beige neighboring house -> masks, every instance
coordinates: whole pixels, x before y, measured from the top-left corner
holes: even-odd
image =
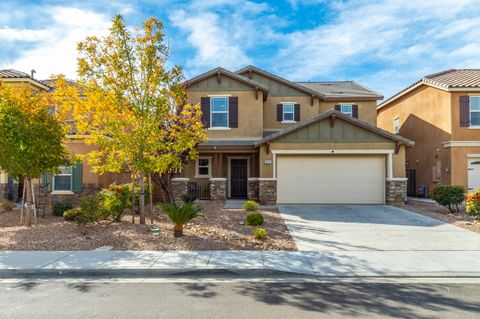
[[[295,203],[336,204],[402,204],[406,197],[405,148],[414,145],[412,141],[377,127],[376,107],[381,95],[354,81],[318,82],[293,82],[250,65],[234,73],[223,68],[217,68],[186,81],[187,96],[190,103],[201,104],[208,140],[198,146],[200,157],[195,161],[191,161],[174,181],[176,198],[187,191],[200,197],[217,200],[254,198],[263,203],[291,204]]]
[[[415,146],[407,149],[406,156],[407,175],[409,179],[408,193],[412,196],[424,194],[423,185],[427,185],[429,194],[433,187],[439,183],[461,185],[469,192],[476,188],[480,187],[480,69],[453,69],[426,76],[388,99],[378,106],[378,126],[391,132],[400,134],[416,142]]]

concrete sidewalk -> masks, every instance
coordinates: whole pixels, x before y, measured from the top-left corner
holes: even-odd
[[[327,251],[323,252],[307,251],[174,251],[6,251],[0,252],[0,278],[34,276],[56,277],[67,276],[90,276],[133,277],[205,276],[224,275],[242,277],[284,278],[291,277],[318,279],[329,277],[480,277],[480,251],[362,251]]]

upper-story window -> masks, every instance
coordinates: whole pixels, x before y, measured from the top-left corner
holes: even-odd
[[[53,191],[64,192],[68,192],[72,191],[72,166],[61,166],[59,169],[60,172],[56,175],[53,176],[53,188],[52,186]]]
[[[350,104],[342,104],[340,107],[340,111],[344,114],[351,116],[353,116],[353,106]]]
[[[399,131],[399,117],[396,117],[395,119],[394,117],[393,124],[394,133],[398,133]]]
[[[480,96],[470,96],[470,126],[479,126],[480,128]]]
[[[282,121],[291,122],[289,121],[294,121],[295,118],[294,113],[294,104],[292,103],[284,103],[282,104],[283,112],[283,116]]]
[[[228,126],[229,110],[228,106],[229,104],[228,97],[210,97],[211,123],[211,127],[227,128]]]

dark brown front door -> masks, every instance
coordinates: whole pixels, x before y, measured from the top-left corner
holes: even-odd
[[[231,159],[231,183],[230,181],[231,189],[231,198],[247,198],[247,159]]]

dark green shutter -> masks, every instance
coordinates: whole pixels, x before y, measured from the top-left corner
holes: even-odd
[[[47,181],[49,176],[48,173],[42,173],[42,189],[44,189],[45,190],[47,186]]]
[[[72,191],[75,192],[81,192],[82,190],[82,163],[83,162],[79,161],[73,166],[72,179]]]

